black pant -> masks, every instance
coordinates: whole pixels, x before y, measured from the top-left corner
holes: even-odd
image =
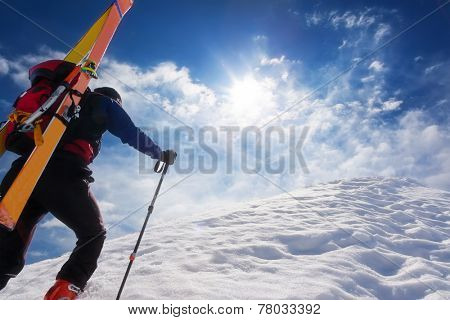
[[[89,188],[92,172],[71,155],[63,154],[53,156],[32,194],[13,231],[0,230],[0,277],[14,277],[23,269],[25,262],[25,256],[37,223],[49,212],[73,231],[77,238],[76,246],[69,259],[63,266],[56,278],[66,280],[83,289],[97,267],[97,261],[102,249],[106,233],[99,208]],[[0,195],[4,195],[9,188],[25,162],[26,158],[20,158],[14,162],[4,178],[0,187]]]

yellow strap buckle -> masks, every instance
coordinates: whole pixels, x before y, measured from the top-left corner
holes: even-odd
[[[20,125],[21,124],[25,122],[31,114],[31,113],[26,112],[18,110],[13,111],[8,117],[9,121]],[[34,141],[36,146],[40,146],[44,143],[42,129],[41,125],[42,121],[42,119],[38,120],[34,123],[34,132],[33,130]]]

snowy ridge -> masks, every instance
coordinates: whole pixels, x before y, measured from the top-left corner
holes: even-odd
[[[223,209],[158,225],[151,221],[123,295],[124,299],[401,299],[450,299],[450,193],[425,187],[410,179],[396,178],[361,178],[347,181],[338,181],[299,190],[268,199],[243,204],[233,209]],[[107,242],[96,273],[83,294],[83,299],[114,299],[128,262],[128,257],[137,238],[137,233]],[[68,256],[32,264],[0,294],[0,299],[40,299],[53,282],[53,278]]]

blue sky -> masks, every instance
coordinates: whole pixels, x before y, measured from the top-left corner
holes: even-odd
[[[115,85],[123,95],[126,109],[140,126],[160,130],[165,126],[173,128],[181,124],[156,107],[160,107],[197,131],[206,124],[219,129],[223,125],[261,126],[362,58],[395,37],[406,28],[446,1],[433,1],[151,1],[137,0],[135,6],[125,18],[108,51],[100,73],[101,79],[92,85]],[[450,4],[362,62],[358,66],[304,100],[271,124],[282,128],[295,127],[298,133],[307,125],[309,132],[302,151],[310,173],[299,170],[294,174],[265,175],[272,183],[257,175],[249,175],[237,170],[229,175],[221,169],[214,174],[196,174],[192,176],[172,173],[167,182],[167,187],[187,178],[161,198],[155,221],[176,218],[230,203],[279,194],[284,189],[289,190],[330,180],[363,176],[407,176],[433,187],[450,190],[450,140],[449,127],[450,81],[448,76],[450,63]],[[65,45],[0,3],[2,12],[0,46],[0,116],[5,119],[12,101],[27,86],[26,69],[40,60],[63,56],[68,49]],[[104,213],[107,225],[112,225],[149,200],[156,182],[155,175],[138,173],[138,154],[108,134],[101,154],[94,166],[97,181],[93,187]],[[74,44],[110,2],[106,1],[76,1],[76,5],[57,1],[44,0],[40,2],[22,1],[10,2],[16,9],[68,44]],[[29,262],[62,254],[73,246],[73,236],[49,216],[38,231],[30,250]],[[111,237],[137,230],[145,209],[111,230]],[[200,155],[195,140],[157,141],[167,147],[177,145],[182,156],[184,149],[192,148]],[[228,150],[222,144],[224,136],[220,135],[215,150],[219,152],[218,162],[224,164]],[[14,156],[8,155],[0,159],[1,176]],[[236,158],[245,152],[237,147]],[[285,155],[285,146],[275,149]],[[189,161],[187,155],[181,162]]]

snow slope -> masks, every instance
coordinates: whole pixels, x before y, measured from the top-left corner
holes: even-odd
[[[248,203],[166,223],[155,225],[151,222],[123,295],[124,299],[394,299],[450,299],[450,193],[425,187],[412,180],[395,178],[362,178],[348,181],[339,181],[300,190],[268,199]],[[108,241],[99,262],[99,268],[81,298],[88,299],[114,299],[137,236],[133,234],[122,238]],[[0,295],[0,299],[40,299],[51,284],[60,266],[67,259],[67,255],[60,258],[41,262],[27,266],[22,274]]]

